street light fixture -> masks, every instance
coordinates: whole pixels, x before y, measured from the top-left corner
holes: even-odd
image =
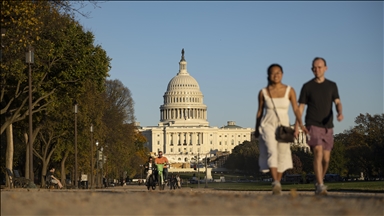
[[[3,38],[6,34],[6,28],[1,28],[1,42],[0,57],[0,61],[2,58],[2,49],[6,46],[3,45],[3,41],[2,36]]]
[[[90,128],[91,136],[91,155],[90,153],[91,157],[91,176],[90,187],[92,190],[93,186],[93,171],[94,167],[93,162],[93,125],[92,123]]]
[[[103,188],[103,173],[104,175],[103,170],[104,172],[103,168],[104,158],[103,151],[103,147],[100,148],[101,160],[99,160],[101,168],[100,184],[100,188]]]
[[[205,188],[208,188],[207,181],[207,158],[208,154],[207,152],[205,159]]]
[[[29,187],[37,187],[34,185],[33,160],[33,146],[32,135],[33,131],[32,116],[32,77],[31,66],[34,62],[34,50],[32,46],[29,46],[27,51],[26,54],[26,63],[27,63],[29,67],[28,74],[29,86],[28,84],[29,94],[29,113],[28,111],[29,119],[29,139],[28,137],[29,143],[29,175],[30,183]]]
[[[200,170],[199,167],[200,169],[199,163],[200,155],[200,151],[198,151],[197,163],[198,173],[198,188],[200,188]]]
[[[1,37],[5,36],[6,32],[6,28],[1,28]]]
[[[99,168],[98,157],[98,149],[97,152],[97,157],[96,164],[97,162],[96,176],[96,187],[97,189],[99,185],[98,182],[98,172]],[[96,147],[98,147],[99,142],[96,140]]]
[[[73,104],[74,105],[75,121],[75,171],[74,175],[75,181],[75,188],[78,188],[78,177],[77,179],[78,170],[77,153],[77,119],[78,105],[76,99]]]

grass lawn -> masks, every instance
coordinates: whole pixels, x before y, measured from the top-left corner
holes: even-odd
[[[353,182],[328,182],[324,183],[328,186],[328,191],[342,191],[365,192],[375,192],[384,193],[384,181],[357,181]],[[256,182],[236,183],[228,182],[222,183],[218,183],[212,182],[207,184],[209,188],[212,188],[222,190],[251,191],[271,191],[271,182]],[[287,191],[293,189],[300,191],[314,191],[314,184],[298,184],[282,183],[283,191]],[[184,184],[184,188],[185,186],[193,188],[197,188],[199,186],[196,184]],[[206,183],[200,183],[200,188],[204,188]]]

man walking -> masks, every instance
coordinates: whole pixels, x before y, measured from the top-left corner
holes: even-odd
[[[343,121],[342,107],[336,83],[325,78],[325,74],[327,67],[325,59],[316,56],[312,63],[312,68],[315,78],[304,84],[301,90],[299,98],[299,105],[300,115],[302,115],[306,104],[307,106],[305,120],[306,126],[309,132],[307,135],[307,143],[311,148],[314,155],[313,165],[316,178],[315,191],[315,195],[327,195],[327,188],[324,184],[323,181],[329,165],[331,151],[334,143],[333,136],[333,118],[332,103],[335,103],[337,114],[337,121]]]

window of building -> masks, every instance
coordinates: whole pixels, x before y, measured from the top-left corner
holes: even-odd
[[[221,145],[221,141],[219,141],[219,145]]]
[[[160,145],[160,141],[157,141],[157,144]]]
[[[232,138],[231,144],[234,145],[234,140]]]
[[[178,145],[180,145],[180,132],[178,135]]]
[[[173,152],[173,148],[172,149],[171,147],[170,152]]]
[[[213,141],[211,139],[210,144],[213,144]]]

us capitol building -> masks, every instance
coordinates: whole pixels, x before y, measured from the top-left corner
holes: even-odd
[[[203,96],[198,83],[187,71],[187,63],[184,57],[184,50],[183,48],[181,59],[179,63],[179,72],[169,82],[163,97],[163,105],[160,106],[160,121],[157,126],[140,127],[138,122],[137,125],[140,132],[146,137],[147,141],[144,145],[151,151],[153,155],[157,155],[157,151],[163,151],[164,156],[166,156],[171,163],[187,163],[194,159],[199,154],[204,157],[212,155],[219,151],[224,152],[231,152],[234,147],[244,142],[251,140],[251,133],[255,130],[252,128],[244,128],[236,125],[234,121],[228,121],[226,126],[220,127],[210,127],[207,118],[207,107],[203,101]]]

